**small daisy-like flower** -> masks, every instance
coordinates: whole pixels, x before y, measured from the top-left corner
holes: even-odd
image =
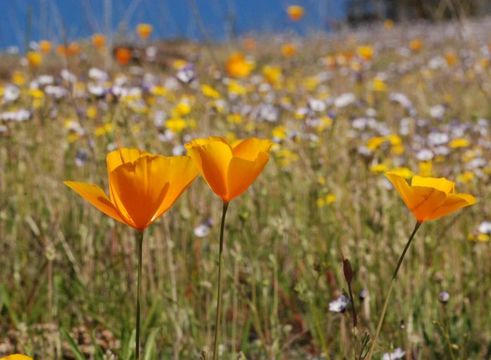
[[[334,300],[329,303],[329,310],[330,312],[341,313],[345,311],[349,303],[349,298],[343,294]]]
[[[212,222],[210,218],[207,219],[194,228],[194,235],[199,238],[203,238],[209,235],[210,231],[212,227]]]
[[[449,301],[450,297],[449,293],[447,291],[444,291],[440,292],[438,297],[439,301],[443,304],[445,304]]]
[[[405,355],[405,353],[401,348],[397,348],[391,353],[384,353],[382,357],[382,360],[396,360],[403,359]]]

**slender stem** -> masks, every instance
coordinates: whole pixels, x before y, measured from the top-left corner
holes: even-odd
[[[215,325],[214,344],[213,351],[213,360],[218,360],[218,341],[220,324],[221,312],[222,292],[221,281],[222,259],[223,246],[224,234],[224,229],[226,214],[228,207],[229,203],[224,201],[223,205],[221,222],[220,229],[219,255],[218,269],[217,300],[216,312]]]
[[[404,249],[399,258],[394,272],[391,281],[390,286],[385,299],[381,315],[380,316],[375,335],[373,339],[366,359],[370,360],[372,357],[376,342],[381,331],[386,312],[388,305],[389,300],[393,290],[397,277],[400,268],[405,255],[411,244],[414,238],[417,231],[422,223],[418,221],[415,226],[404,248]]]
[[[357,316],[354,299],[352,289],[351,282],[348,282],[348,288],[350,299],[352,306],[351,305],[352,312],[353,324],[353,328],[356,328],[357,326]]]
[[[142,231],[136,231],[137,248],[138,264],[137,284],[137,288],[136,311],[136,326],[135,349],[135,354],[136,360],[140,360],[140,310],[141,306],[140,305],[141,285],[142,263],[142,247],[144,232]]]

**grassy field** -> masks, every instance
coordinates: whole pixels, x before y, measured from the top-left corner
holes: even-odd
[[[401,347],[407,359],[489,359],[491,355],[491,210],[489,206],[491,171],[491,20],[447,24],[382,25],[337,34],[297,38],[294,34],[211,45],[177,44],[176,56],[144,54],[151,45],[140,41],[140,59],[122,66],[86,41],[70,56],[32,54],[28,60],[7,54],[1,55],[0,160],[0,356],[17,350],[40,359],[131,359],[133,355],[136,256],[133,231],[97,211],[62,184],[68,179],[95,183],[107,190],[105,154],[119,146],[135,147],[166,155],[183,153],[183,144],[196,137],[219,135],[231,139],[257,136],[275,141],[266,169],[247,192],[231,202],[225,231],[223,319],[221,345],[222,359],[356,359],[364,344],[374,333],[392,272],[415,221],[383,173],[395,169],[406,175],[443,176],[455,181],[459,191],[474,194],[479,203],[452,216],[423,224],[403,264],[376,349],[377,360]],[[210,351],[213,339],[216,293],[218,238],[221,202],[199,178],[166,215],[147,230],[144,241],[142,325],[144,359],[196,359]],[[342,268],[342,257],[349,258],[354,271],[353,288],[359,325],[353,329],[351,308],[339,301],[348,291]]]

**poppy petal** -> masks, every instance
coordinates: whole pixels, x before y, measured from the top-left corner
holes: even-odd
[[[233,147],[233,153],[234,157],[238,157],[245,160],[254,161],[257,157],[260,152],[266,153],[270,148],[272,146],[272,142],[268,140],[255,138],[250,138],[242,141],[237,144]]]
[[[174,157],[165,157],[167,164],[165,165],[167,170],[161,174],[164,179],[169,185],[167,193],[154,217],[157,218],[169,209],[186,189],[191,184],[198,174],[198,170],[194,164],[193,160],[188,156],[176,156]]]
[[[394,172],[389,172],[385,174],[394,187],[399,193],[402,199],[408,208],[411,208],[414,203],[412,199],[413,191],[412,189],[406,181],[405,178]]]
[[[77,182],[69,181],[65,181],[64,184],[68,186],[86,200],[99,210],[105,214],[120,222],[127,224],[128,222],[123,217],[101,188],[95,185],[86,183]]]
[[[202,174],[205,180],[213,191],[219,196],[223,198],[227,195],[227,179],[228,167],[232,157],[232,151],[229,145],[219,140],[211,140],[202,145],[193,146],[192,144],[187,145],[188,154],[195,162]]]
[[[113,170],[109,175],[111,194],[112,199],[116,206],[123,214],[127,213],[128,217],[132,219],[135,228],[141,230],[147,227],[155,218],[155,216],[169,188],[169,184],[162,175],[167,171],[165,158],[161,156],[145,156],[140,158],[133,163],[126,163]]]
[[[476,200],[474,196],[466,194],[450,194],[446,199],[439,207],[435,209],[428,219],[429,220],[434,220],[454,212],[462,208],[475,204]]]
[[[442,205],[445,201],[447,197],[446,193],[437,189],[428,187],[412,187],[413,193],[412,199],[413,205],[409,207],[410,211],[411,211],[418,221],[424,221],[429,219],[434,210]]]
[[[228,171],[228,183],[229,187],[226,198],[225,200],[229,201],[243,193],[254,181],[257,178],[264,168],[269,159],[268,153],[260,152],[254,162],[235,157],[230,163]]]
[[[152,155],[148,153],[138,149],[130,148],[120,148],[109,153],[106,158],[108,174],[119,166],[125,163],[129,163],[134,162],[144,155]]]
[[[415,175],[412,179],[411,186],[416,187],[422,187],[433,188],[438,190],[447,194],[454,192],[455,187],[455,183],[444,178],[423,177]]]

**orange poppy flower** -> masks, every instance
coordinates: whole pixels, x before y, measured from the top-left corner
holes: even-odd
[[[104,35],[102,34],[94,34],[91,39],[92,41],[93,46],[98,49],[101,49],[105,47],[106,39]]]
[[[239,53],[233,53],[228,59],[226,65],[226,71],[229,76],[237,78],[242,78],[247,77],[251,73],[254,68],[254,64],[250,61],[245,58],[243,54]]]
[[[411,40],[409,44],[409,48],[414,52],[420,52],[423,47],[423,42],[421,39],[417,38]]]
[[[288,58],[295,56],[297,53],[297,47],[292,43],[286,43],[281,46],[281,53],[283,57]]]
[[[299,5],[292,5],[287,8],[287,13],[290,19],[291,20],[296,22],[302,19],[305,13],[305,11],[303,7]]]
[[[269,140],[255,138],[251,138],[239,141],[231,146],[225,139],[218,137],[211,137],[204,139],[196,139],[185,145],[189,155],[194,161],[203,177],[210,187],[224,202],[228,202],[243,193],[254,181],[262,171],[269,159],[268,152],[272,144]]]
[[[144,40],[148,39],[153,31],[153,26],[149,24],[141,23],[142,24],[138,24],[136,30],[139,37],[143,40]]]
[[[51,42],[46,40],[41,40],[39,43],[39,49],[42,53],[47,54],[48,54],[51,52],[52,46]]]
[[[28,356],[20,354],[13,354],[5,357],[0,358],[0,360],[32,360],[32,358]]]
[[[109,181],[109,197],[96,185],[81,182],[65,181],[65,184],[102,212],[116,220],[141,231],[147,227],[171,207],[177,199],[196,177],[198,172],[191,159],[187,156],[167,157],[152,154],[135,149],[123,148],[109,153],[106,158]]]
[[[128,48],[124,47],[121,47],[116,49],[115,54],[116,59],[120,65],[128,65],[131,60],[132,60],[133,56],[132,50]]]
[[[440,178],[413,176],[410,186],[406,181],[404,177],[397,173],[393,172],[389,172],[385,175],[390,181],[401,196],[404,202],[418,222],[434,220],[447,215],[467,206],[473,205],[476,201],[474,196],[467,194],[455,193],[455,183],[444,178]]]

